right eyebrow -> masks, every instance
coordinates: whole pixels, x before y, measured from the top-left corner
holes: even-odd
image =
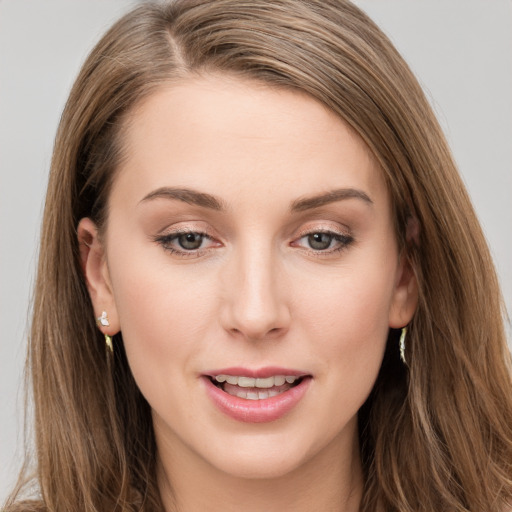
[[[212,195],[188,188],[162,187],[149,193],[141,200],[139,204],[143,202],[159,198],[178,200],[190,204],[223,212],[227,209],[222,200]]]

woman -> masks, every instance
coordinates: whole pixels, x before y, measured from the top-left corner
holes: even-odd
[[[46,206],[32,328],[30,356],[35,402],[39,501],[12,497],[6,510],[273,510],[506,511],[512,500],[512,419],[510,360],[505,340],[499,289],[486,244],[443,137],[423,93],[400,56],[375,25],[353,5],[338,1],[250,1],[180,1],[164,6],[145,5],[128,14],[109,31],[88,58],[71,93],[57,136]]]

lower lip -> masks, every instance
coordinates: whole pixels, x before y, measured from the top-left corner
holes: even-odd
[[[214,385],[209,377],[204,377],[207,393],[219,410],[232,418],[238,421],[250,423],[260,423],[269,422],[277,420],[285,415],[298,404],[306,392],[312,379],[305,376],[299,384],[276,396],[267,399],[255,400],[245,399],[230,395]]]

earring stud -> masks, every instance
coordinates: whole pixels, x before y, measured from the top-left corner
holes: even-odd
[[[106,327],[110,326],[110,323],[106,311],[103,311],[101,315],[102,316],[97,317],[96,320],[98,327]],[[113,352],[113,344],[112,337],[106,333],[104,334],[106,347],[108,352],[112,354]]]
[[[110,326],[110,323],[108,319],[107,312],[105,311],[103,311],[101,316],[96,319],[98,326]]]

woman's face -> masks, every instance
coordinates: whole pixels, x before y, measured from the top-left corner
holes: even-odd
[[[389,328],[406,325],[414,308],[414,283],[409,269],[399,256],[392,222],[390,198],[380,170],[365,144],[348,126],[319,103],[304,94],[216,76],[197,78],[160,90],[139,105],[127,124],[126,141],[127,154],[113,183],[104,247],[99,241],[91,221],[81,221],[79,236],[92,238],[92,250],[84,260],[91,296],[98,316],[106,309],[110,320],[109,334],[121,330],[130,366],[137,384],[151,406],[160,454],[171,454],[176,467],[197,463],[234,475],[262,478],[283,475],[318,457],[337,457],[357,449],[357,413],[373,387],[382,359]]]

